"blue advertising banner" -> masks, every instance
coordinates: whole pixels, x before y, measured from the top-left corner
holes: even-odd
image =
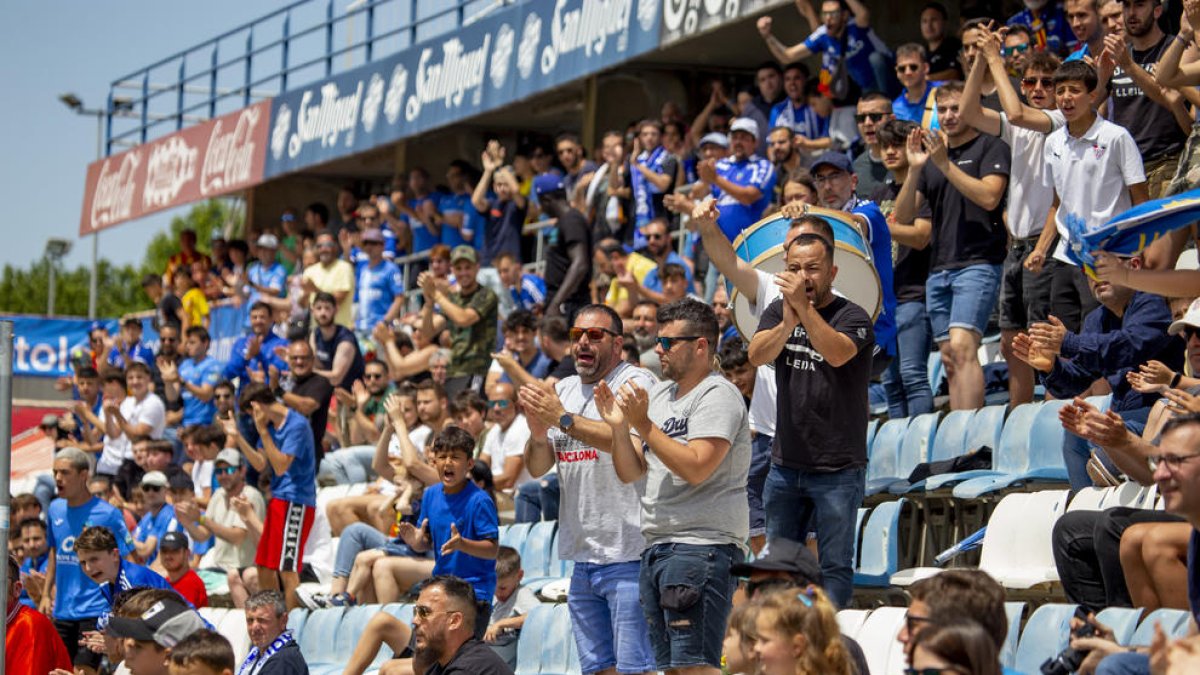
[[[118,332],[118,319],[108,319],[95,321],[79,318],[50,318],[20,315],[3,317],[14,322],[14,375],[19,376],[39,376],[48,377],[71,376],[72,356],[86,352],[89,348],[88,341],[89,330],[94,326],[105,328],[111,336]],[[229,360],[233,344],[245,332],[243,325],[245,315],[242,308],[230,306],[213,306],[210,316],[210,333],[212,340],[209,353],[220,361]],[[148,318],[143,320],[143,342],[157,353],[159,347],[158,334]]]
[[[659,47],[659,4],[670,0],[531,0],[496,12],[449,35],[414,46],[398,54],[275,97],[272,106],[269,148],[263,177],[273,177],[376,147],[520,100],[542,90],[581,78]]]

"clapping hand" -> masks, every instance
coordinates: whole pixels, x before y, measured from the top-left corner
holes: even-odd
[[[352,386],[352,390],[357,408],[361,408],[369,402],[371,395],[361,380],[355,380]]]
[[[626,382],[620,389],[617,403],[624,417],[634,429],[644,436],[644,432],[650,425],[648,414],[648,392],[633,382]]]
[[[1065,325],[1056,316],[1050,315],[1045,322],[1034,323],[1029,330],[1029,336],[1043,352],[1056,356],[1060,354],[1063,340],[1067,332]]]
[[[263,404],[256,401],[251,402],[253,420],[261,435],[267,433],[267,427],[269,420],[269,413],[267,407]]]
[[[488,142],[481,156],[481,163],[486,171],[494,171],[502,166],[505,158],[505,149],[498,141],[493,139]]]
[[[949,167],[948,149],[944,132],[937,130],[932,130],[923,132],[922,141],[927,152],[929,160],[944,173]]]
[[[808,296],[808,283],[798,273],[786,271],[776,275],[775,282],[779,288],[786,302],[796,314],[797,318],[804,316],[807,311],[811,309],[811,302]]]
[[[1200,397],[1195,396],[1185,391],[1177,389],[1167,389],[1162,395],[1169,400],[1171,405],[1185,412],[1194,413],[1200,412]]]
[[[694,223],[693,227],[698,227],[702,224],[715,224],[719,216],[719,209],[714,198],[710,196],[696,203],[691,213],[691,222]]]
[[[918,128],[911,131],[907,138],[905,149],[908,162],[910,166],[910,170],[922,168],[929,159],[929,154],[923,142],[925,131]]]
[[[156,360],[156,364],[160,374],[161,378],[164,383],[172,383],[177,382],[179,378],[176,364],[170,359],[160,355]]]
[[[614,429],[619,429],[625,426],[626,420],[623,412],[618,404],[614,394],[605,381],[601,380],[594,388],[594,400],[598,411],[602,419]]]
[[[1027,333],[1018,333],[1013,340],[1013,352],[1018,358],[1037,370],[1044,372],[1050,372],[1053,368],[1055,356],[1041,349]]]
[[[1127,379],[1133,388],[1141,394],[1160,393],[1168,389],[1176,374],[1175,372],[1160,361],[1152,360],[1144,364],[1136,371],[1130,371],[1127,375]]]
[[[450,526],[450,538],[445,542],[441,548],[441,553],[443,556],[462,549],[463,543],[463,539],[461,535],[458,531],[453,521]]]

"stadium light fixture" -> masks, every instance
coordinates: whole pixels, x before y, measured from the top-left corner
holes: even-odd
[[[55,313],[56,287],[56,274],[58,265],[65,256],[70,252],[72,245],[70,240],[59,238],[49,238],[46,243],[44,256],[48,263],[48,285],[47,316],[52,317]]]
[[[71,92],[62,94],[58,97],[61,102],[73,111],[78,111],[82,110],[83,106],[82,100],[78,98],[78,96]]]

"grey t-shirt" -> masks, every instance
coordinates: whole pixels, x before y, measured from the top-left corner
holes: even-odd
[[[588,446],[552,427],[548,432],[548,438],[555,455],[561,493],[559,515],[558,546],[560,559],[597,564],[637,561],[646,545],[641,531],[638,499],[644,480],[626,485],[616,476],[611,454]],[[593,420],[600,420],[593,398],[594,385],[585,384],[577,375],[558,381],[556,389],[566,411]],[[604,378],[614,393],[628,380],[648,390],[658,382],[650,372],[622,361]]]
[[[742,547],[748,536],[749,519],[746,487],[751,451],[751,441],[746,408],[741,393],[725,377],[713,372],[680,399],[675,397],[677,383],[668,380],[657,384],[649,393],[649,414],[651,421],[672,439],[684,443],[691,439],[717,438],[729,441],[731,445],[726,455],[710,477],[695,487],[671,472],[647,446],[643,445],[648,468],[642,500],[642,531],[648,545],[668,542],[707,545],[733,544]]]

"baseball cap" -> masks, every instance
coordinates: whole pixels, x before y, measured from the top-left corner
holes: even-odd
[[[843,153],[832,151],[826,151],[819,156],[810,167],[810,171],[815,174],[818,168],[823,165],[828,165],[845,172],[849,173],[853,172],[851,160]]]
[[[168,479],[164,473],[159,471],[152,471],[145,474],[142,478],[140,484],[144,486],[148,485],[163,488],[167,487],[168,483]]]
[[[121,617],[112,617],[107,629],[113,636],[147,642],[153,642],[164,648],[172,648],[183,639],[198,630],[206,628],[205,622],[195,610],[191,608],[180,598],[158,601],[137,618]]]
[[[820,586],[823,585],[823,575],[816,557],[803,543],[785,538],[776,538],[769,541],[757,558],[752,562],[738,564],[731,567],[731,574],[740,577],[749,577],[753,571],[779,571],[789,573],[799,578],[798,580]]]
[[[189,548],[189,543],[187,538],[183,533],[176,531],[172,531],[164,534],[161,539],[159,545],[160,550],[164,549],[169,550],[183,550]]]
[[[465,259],[472,263],[478,263],[478,258],[477,253],[473,247],[466,245],[458,245],[452,250],[450,258],[452,264],[453,263],[461,259]]]
[[[54,414],[46,414],[42,419],[40,426],[57,426],[59,421],[58,416]]]
[[[1175,321],[1169,326],[1168,333],[1171,335],[1177,335],[1182,332],[1187,328],[1200,328],[1200,298],[1193,300],[1184,316],[1179,320]]]
[[[562,177],[553,172],[549,172],[538,175],[533,182],[533,188],[536,195],[540,196],[547,193],[557,191],[565,191],[565,186]]]
[[[384,243],[384,238],[382,232],[379,228],[369,228],[364,231],[361,236],[361,242],[367,242]]]
[[[734,119],[730,126],[730,134],[736,131],[742,131],[750,134],[757,139],[759,136],[759,129],[756,120],[744,117]]]
[[[257,246],[265,248],[278,248],[279,244],[278,238],[274,235],[269,233],[262,233],[256,241]]]
[[[710,132],[701,138],[699,145],[702,146],[709,144],[725,148],[729,148],[729,139],[725,134],[718,132]]]
[[[225,448],[218,452],[215,458],[214,462],[222,462],[232,466],[241,466],[241,454],[236,450],[232,448]]]

